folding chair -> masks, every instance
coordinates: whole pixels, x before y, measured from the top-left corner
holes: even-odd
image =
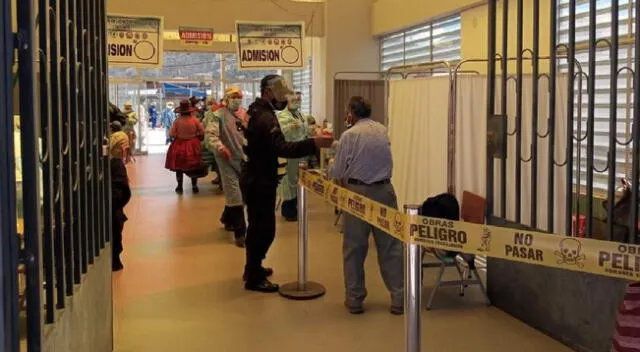
[[[432,248],[428,248],[423,253],[423,257],[428,254],[436,259],[436,262],[423,262],[422,268],[439,268],[439,272],[433,289],[427,302],[426,309],[430,310],[437,291],[440,287],[455,286],[459,287],[459,295],[464,297],[464,289],[470,285],[479,285],[487,305],[491,305],[483,283],[475,265],[475,256],[467,254],[448,252]],[[459,220],[460,211],[458,207],[458,203],[454,196],[447,194],[442,194],[436,197],[428,199],[423,205],[422,213],[426,216],[437,217],[452,220]],[[469,216],[464,220],[468,219],[472,222],[484,223],[484,206],[480,206],[479,199],[483,204],[485,200],[466,191],[463,197],[463,216]],[[455,267],[458,274],[458,280],[443,281],[443,276],[446,268]],[[481,212],[478,218],[478,208]],[[441,209],[434,209],[436,207]]]

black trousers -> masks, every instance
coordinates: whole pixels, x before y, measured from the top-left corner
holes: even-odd
[[[247,206],[248,220],[248,227],[246,237],[246,262],[245,271],[248,283],[258,283],[265,279],[262,267],[262,263],[275,237],[276,225],[275,215],[276,201],[276,192],[277,188],[272,186],[262,186],[242,185],[242,192]]]
[[[122,239],[122,234],[125,223],[127,219],[122,209],[112,209],[112,258],[113,262],[119,262],[120,258],[119,257],[123,250]]]

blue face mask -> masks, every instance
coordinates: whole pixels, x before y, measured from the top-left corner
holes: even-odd
[[[293,103],[289,105],[289,109],[293,111],[298,111],[300,109],[301,105],[300,103]]]

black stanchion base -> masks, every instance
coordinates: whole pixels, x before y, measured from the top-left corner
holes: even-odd
[[[299,290],[298,283],[296,282],[292,282],[280,286],[279,293],[282,296],[288,299],[297,300],[309,300],[318,298],[322,296],[326,293],[325,287],[321,284],[313,282],[307,282],[303,290]]]

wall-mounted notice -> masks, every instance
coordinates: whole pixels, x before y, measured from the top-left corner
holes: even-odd
[[[238,70],[260,70],[283,69],[299,69],[304,68],[303,52],[304,22],[272,23],[274,22],[250,22],[236,21],[237,37]]]
[[[183,44],[187,46],[209,46],[213,45],[214,33],[213,29],[209,28],[179,27],[179,32],[180,38]]]
[[[150,68],[162,66],[163,50],[163,18],[159,17],[143,17],[123,15],[110,15],[107,16],[107,45],[108,61],[110,65],[133,67],[143,67]]]

